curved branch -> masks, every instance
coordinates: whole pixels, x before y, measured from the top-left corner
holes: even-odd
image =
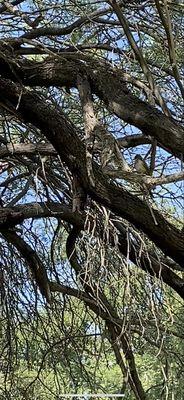
[[[178,270],[179,266],[169,262],[169,260],[158,260],[156,255],[149,252],[142,252],[140,257],[140,247],[139,243],[134,242],[134,246],[130,246],[127,240],[127,233],[122,224],[117,222],[115,223],[112,216],[112,221],[118,230],[119,250],[126,257],[129,250],[129,256],[131,261],[140,268],[162,280],[173,289],[184,299],[184,281],[170,269]],[[67,206],[56,203],[31,203],[29,204],[19,205],[12,208],[0,208],[0,229],[9,229],[14,226],[21,223],[26,219],[32,218],[37,219],[46,217],[59,218],[73,225],[78,232],[84,229],[85,221],[85,216],[78,212],[73,213],[71,209]],[[68,250],[68,258],[71,259],[72,252],[75,251],[75,244],[76,236],[69,243],[70,253]],[[113,238],[112,239],[112,246],[114,245]]]
[[[107,43],[89,44],[81,44],[83,45],[75,44],[77,45],[58,49],[53,48],[50,46],[43,46],[33,43],[35,47],[29,47],[27,42],[27,46],[18,48],[15,50],[15,54],[20,55],[27,55],[44,54],[48,54],[49,51],[53,53],[53,54],[63,53],[63,52],[68,53],[80,51],[93,50],[93,49],[100,50],[105,50],[117,54],[124,56],[126,55],[126,50],[122,50],[119,48],[115,48]],[[173,76],[172,70],[162,65],[160,65],[156,62],[150,59],[146,58],[146,63],[155,68],[163,72],[167,75]],[[137,81],[137,79],[134,80],[134,77],[130,77],[132,76],[123,72],[124,76],[126,81],[131,83],[140,88],[142,87],[142,81]],[[133,52],[128,51],[128,57],[134,61],[134,56]],[[22,39],[17,39],[17,41],[20,45],[27,41]],[[145,84],[144,90],[148,95],[148,88]]]
[[[142,134],[134,134],[132,135],[128,135],[121,138],[118,138],[117,141],[119,145],[120,148],[127,148],[139,146],[140,145],[149,144],[153,143],[152,142],[151,136],[149,139],[149,137]]]
[[[135,147],[141,145],[149,144],[153,144],[154,140],[151,136],[142,134],[131,134],[133,135],[128,135],[117,139],[118,143],[120,148],[126,148]],[[158,142],[157,141],[157,146],[161,147],[162,148],[166,151],[168,151],[168,149],[162,144]],[[181,158],[181,155],[180,156]]]
[[[47,275],[45,268],[43,264],[35,251],[13,230],[9,230],[1,229],[1,232],[4,237],[7,241],[9,243],[10,243],[17,249],[21,256],[26,262],[29,267],[38,286],[42,295],[46,298],[47,302],[51,302],[51,296],[48,278]]]
[[[0,70],[2,75],[17,82],[17,77],[30,86],[38,85],[47,87],[52,85],[57,86],[77,87],[77,77],[79,73],[90,77],[91,89],[106,105],[109,110],[126,122],[140,129],[146,136],[155,138],[167,151],[181,159],[184,152],[184,128],[174,118],[168,117],[154,107],[141,100],[133,94],[127,89],[123,74],[119,69],[114,70],[111,64],[102,61],[98,62],[88,55],[63,53],[62,55],[58,55],[57,59],[51,57],[42,62],[35,62],[23,60],[15,63],[12,57],[5,60],[4,57],[0,57]]]
[[[163,262],[159,260],[157,256],[150,251],[143,250],[140,252],[141,245],[138,241],[134,239],[133,242],[127,238],[127,232],[121,223],[113,220],[113,223],[119,232],[118,239],[118,244],[120,252],[126,257],[128,253],[131,262],[132,262],[139,267],[150,274],[150,275],[158,278],[159,279],[161,278],[163,281],[165,283],[178,293],[183,300],[184,298],[184,280],[175,273]]]
[[[71,209],[67,206],[54,202],[45,202],[43,203],[33,203],[21,204],[16,206],[12,208],[4,208],[0,207],[0,229],[8,229],[16,225],[22,223],[26,219],[32,218],[36,219],[48,217],[55,218],[60,218],[69,223],[74,224],[82,230],[84,225],[84,220],[81,213],[73,213]]]
[[[45,36],[61,36],[68,35],[73,32],[76,28],[79,28],[84,25],[92,22],[95,17],[106,14],[108,11],[108,9],[101,9],[103,10],[99,10],[95,11],[88,15],[81,17],[74,22],[70,25],[63,27],[58,26],[44,27],[33,29],[26,33],[22,35],[20,39],[23,38],[29,39],[33,39]]]
[[[95,180],[95,187],[91,186],[87,175],[85,149],[74,126],[58,108],[52,107],[46,101],[44,102],[38,95],[13,84],[6,80],[1,79],[0,82],[1,95],[4,101],[9,101],[16,112],[17,102],[21,95],[21,100],[19,106],[19,115],[27,121],[33,123],[37,128],[41,129],[43,133],[53,145],[63,161],[67,164],[68,168],[73,172],[77,171],[79,178],[84,190],[95,200],[102,204],[121,217],[126,219],[147,234],[162,251],[172,258],[184,268],[184,235],[163,217],[157,210],[153,210],[154,220],[150,211],[150,207],[140,199],[130,193],[124,189],[108,181],[108,179],[102,172],[99,166],[93,162],[93,169]],[[160,114],[166,119],[170,121],[169,118]],[[155,225],[155,218],[157,222]]]

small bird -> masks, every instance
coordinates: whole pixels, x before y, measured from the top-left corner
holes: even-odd
[[[149,168],[144,160],[140,155],[136,155],[134,161],[134,166],[136,170],[139,174],[150,175],[151,175],[151,172]]]
[[[147,165],[145,161],[140,155],[136,155],[134,159],[134,167],[136,170],[136,172],[142,175],[150,175],[151,177],[151,172],[149,167]],[[152,192],[151,189],[146,186],[147,185],[143,183],[142,185],[142,189],[143,191],[144,197],[148,195],[152,198],[153,198]],[[153,214],[153,218],[155,221],[155,218]]]

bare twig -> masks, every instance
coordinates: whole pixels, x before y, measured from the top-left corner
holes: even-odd
[[[165,29],[165,30],[167,37],[168,42],[169,56],[172,69],[173,73],[173,75],[179,88],[183,98],[184,100],[184,88],[182,82],[182,81],[179,70],[177,64],[175,48],[173,33],[171,23],[167,0],[163,0],[164,9],[166,14],[166,17],[164,14],[163,9],[159,0],[155,0],[155,3],[161,20]]]
[[[130,30],[128,23],[118,3],[114,0],[110,0],[108,1],[112,6],[112,7],[116,14],[123,28],[128,40],[131,47],[144,73],[144,74],[147,79],[151,89],[153,95],[154,94],[155,95],[159,102],[162,108],[166,115],[170,115],[170,113],[164,100],[160,93],[159,89],[155,83],[151,72],[146,62],[140,49],[137,45]],[[150,96],[150,101],[153,106],[154,104],[154,100],[153,96]]]

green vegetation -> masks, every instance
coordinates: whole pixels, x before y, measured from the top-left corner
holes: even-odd
[[[91,395],[117,394],[126,400],[184,400],[183,300],[184,296],[184,125],[183,102],[184,97],[183,76],[183,2],[170,0],[92,1],[13,0],[0,3],[1,26],[0,31],[0,301],[0,400],[62,400],[65,394],[75,394],[74,400],[95,398]]]

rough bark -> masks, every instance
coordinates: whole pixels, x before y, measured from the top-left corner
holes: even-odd
[[[84,189],[92,198],[108,208],[113,212],[132,223],[139,229],[146,233],[151,240],[165,253],[171,257],[184,268],[184,235],[165,219],[157,210],[153,210],[155,218],[153,218],[148,205],[138,198],[122,188],[118,188],[116,184],[109,182],[108,178],[103,174],[98,166],[94,163],[93,168],[95,179],[95,187],[91,187],[87,174],[86,165],[85,149],[77,134],[76,130],[72,123],[67,120],[63,113],[40,99],[38,95],[29,91],[23,90],[10,82],[6,80],[1,79],[0,84],[1,93],[0,98],[1,100],[10,102],[14,108],[14,112],[16,112],[16,106],[21,92],[21,99],[18,111],[18,115],[26,121],[34,124],[37,128],[41,129],[43,133],[52,144],[57,151],[61,158],[67,165],[71,172],[76,172]]]
[[[27,204],[14,206],[13,208],[0,208],[0,231],[6,229],[10,229],[30,218],[36,219],[48,217],[55,218],[59,218],[75,226],[79,231],[84,229],[85,223],[85,214],[77,213],[73,213],[70,207],[56,203],[29,203]],[[177,265],[174,264],[169,267],[167,266],[167,262],[165,259],[163,262],[158,260],[157,257],[151,250],[147,252],[142,251],[140,255],[140,244],[136,242],[132,245],[128,242],[127,233],[122,224],[117,222],[113,222],[118,231],[118,241],[119,249],[123,256],[127,257],[127,251],[129,254],[129,258],[133,263],[153,276],[160,278],[168,285],[172,288],[184,299],[184,280],[171,270],[171,268],[178,269]],[[110,244],[114,247],[113,237]]]
[[[166,149],[172,154],[181,159],[184,152],[184,129],[174,118],[168,117],[156,108],[141,100],[128,90],[121,71],[114,69],[110,64],[103,62],[98,62],[88,56],[84,56],[76,54],[67,54],[58,55],[54,58],[50,57],[42,62],[19,61],[15,63],[12,58],[0,58],[0,70],[3,77],[10,78],[15,81],[20,80],[26,85],[33,86],[43,86],[47,87],[52,86],[77,87],[77,81],[78,73],[89,77],[91,84],[92,90],[105,104],[110,111],[126,122],[138,128],[145,134],[154,138]]]

